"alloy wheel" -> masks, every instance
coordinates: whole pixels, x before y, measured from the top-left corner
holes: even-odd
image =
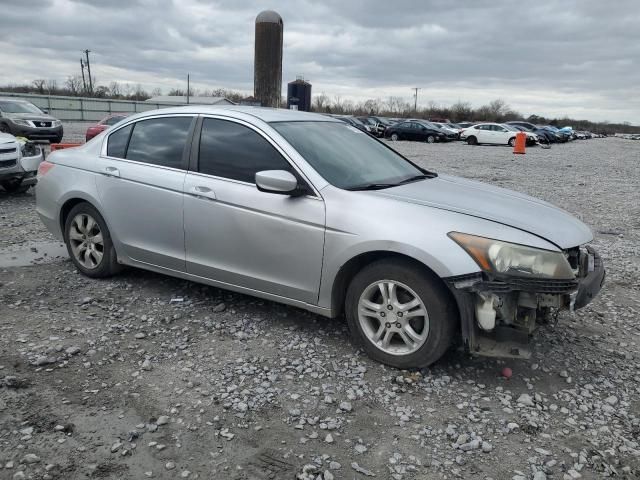
[[[365,335],[370,342],[385,353],[392,355],[407,355],[415,352],[426,342],[429,332],[429,318],[426,307],[418,295],[408,286],[394,280],[383,280],[372,283],[364,290],[359,299],[358,306],[358,321]]]
[[[393,141],[397,141],[399,139],[398,134],[394,133],[391,136],[391,140]]]
[[[93,217],[85,213],[80,213],[73,218],[71,223],[68,236],[72,252],[77,261],[83,266],[88,269],[95,269],[101,264],[104,254],[104,241],[102,232],[99,225]]]

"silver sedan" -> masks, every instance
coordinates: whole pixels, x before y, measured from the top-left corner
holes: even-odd
[[[604,268],[597,252],[587,245],[593,239],[589,228],[569,214],[545,202],[515,192],[429,171],[412,163],[385,144],[351,126],[329,117],[302,112],[244,107],[191,107],[158,110],[129,117],[83,146],[54,152],[40,165],[36,209],[48,229],[66,242],[72,262],[87,277],[105,277],[117,273],[124,265],[146,269],[296,306],[328,317],[345,316],[353,337],[372,358],[399,368],[422,367],[437,361],[457,339],[473,354],[528,357],[528,341],[536,327],[563,309],[582,308],[599,292],[604,280]]]

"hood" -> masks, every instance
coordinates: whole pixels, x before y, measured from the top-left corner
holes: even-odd
[[[16,118],[28,120],[41,121],[52,122],[58,119],[50,115],[42,113],[41,114],[35,113],[3,113],[4,116],[10,118]]]
[[[567,212],[541,200],[509,190],[470,180],[446,175],[441,175],[436,178],[371,192],[370,193],[395,199],[474,216],[520,229],[542,238],[564,249],[574,247],[591,241],[593,237],[591,230],[582,222]]]
[[[6,133],[0,132],[0,144],[11,143],[16,142],[16,137],[10,134]]]

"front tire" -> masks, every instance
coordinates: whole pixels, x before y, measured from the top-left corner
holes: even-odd
[[[429,143],[430,143],[430,144],[435,142],[435,137],[433,135],[429,135],[428,137],[427,135],[426,142]]]
[[[111,276],[119,272],[121,268],[117,261],[117,256],[106,223],[100,213],[91,205],[87,203],[81,203],[73,207],[66,218],[64,236],[70,258],[81,273],[92,278],[103,278]]]
[[[357,273],[348,288],[345,303],[346,318],[352,336],[374,360],[398,368],[423,368],[437,361],[451,345],[458,317],[448,292],[439,279],[408,261],[385,259],[370,264]]]
[[[515,145],[516,140],[515,137],[513,137],[509,139],[508,144],[510,147],[514,147]]]
[[[12,179],[14,180],[5,181],[0,184],[4,189],[8,193],[24,193],[28,191],[31,185],[23,185],[21,179]]]
[[[392,135],[391,133],[391,141],[398,141],[399,139],[399,135],[397,133],[393,133]]]

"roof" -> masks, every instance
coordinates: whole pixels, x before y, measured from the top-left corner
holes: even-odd
[[[233,105],[235,103],[223,97],[197,96],[189,96],[189,103],[186,96],[157,96],[146,100],[145,102],[161,104],[188,104],[217,105],[221,104],[226,105]]]
[[[258,14],[256,18],[256,23],[277,23],[282,24],[282,19],[280,15],[276,12],[272,10],[265,10]]]
[[[136,115],[136,119],[151,115],[166,114],[219,114],[223,113],[229,117],[238,118],[244,118],[250,116],[266,122],[303,121],[315,121],[336,122],[337,120],[321,114],[292,110],[261,107],[230,105],[187,105],[183,106],[147,111]]]

